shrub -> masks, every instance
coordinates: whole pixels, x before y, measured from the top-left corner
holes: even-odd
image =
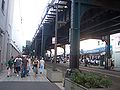
[[[88,72],[80,72],[77,70],[76,70],[70,75],[70,79],[78,84],[79,84],[87,88],[108,88],[112,83],[112,81],[106,76],[99,75],[94,73]]]

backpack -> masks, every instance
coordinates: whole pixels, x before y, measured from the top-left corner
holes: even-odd
[[[12,67],[13,64],[13,60],[9,60],[8,63],[8,67]]]

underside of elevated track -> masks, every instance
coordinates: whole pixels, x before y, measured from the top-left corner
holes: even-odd
[[[60,46],[73,42],[73,44],[76,38],[76,42],[74,43],[78,43],[80,40],[91,39],[102,39],[102,38],[111,34],[117,33],[120,32],[120,1],[118,0],[62,0],[56,1],[58,0],[51,0],[54,2],[49,3],[44,16],[34,36],[32,43],[32,49],[36,50],[35,54],[37,55],[35,56],[40,56],[44,54],[46,51],[47,50],[51,50],[49,49],[54,48],[54,44],[52,44],[52,38],[55,37],[55,32],[56,26],[55,28],[56,22],[56,12],[58,13],[57,16],[57,45]],[[76,49],[79,48],[78,46]]]

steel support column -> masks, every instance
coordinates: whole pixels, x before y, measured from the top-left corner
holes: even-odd
[[[79,61],[80,49],[79,51],[80,45],[80,0],[72,0],[71,9],[71,34],[70,38],[71,36],[70,43],[70,68],[72,69],[76,69],[77,68],[78,70],[79,66]]]
[[[50,48],[50,61],[52,57],[52,52]]]
[[[54,63],[56,63],[57,59],[57,35],[58,23],[58,5],[56,5],[56,12],[55,25],[55,47],[54,45],[55,52],[54,59]],[[59,2],[59,0],[58,0],[58,4]]]
[[[111,56],[110,49],[110,35],[106,35],[108,36],[105,36],[105,40],[106,44],[105,49],[106,54],[105,55],[105,68],[108,69],[110,68],[110,60]]]
[[[37,54],[37,38],[35,38],[35,48],[34,55],[36,58]]]
[[[41,47],[41,55],[39,56],[43,57],[44,55],[44,24],[42,27],[42,34]]]
[[[64,51],[63,56],[65,60],[66,50],[65,45],[63,45],[63,46]]]

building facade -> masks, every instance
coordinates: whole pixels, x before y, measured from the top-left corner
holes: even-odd
[[[4,63],[6,62],[7,48],[8,39],[10,38],[10,34],[8,29],[9,28],[10,28],[10,26],[9,24],[8,23],[8,18],[11,17],[7,14],[9,14],[9,9],[8,11],[9,7],[9,0],[0,0],[0,70],[3,69]],[[9,27],[6,27],[8,26],[9,25],[9,26]]]
[[[20,55],[20,50],[16,47],[17,45],[16,46],[12,38],[13,25],[13,21],[14,7],[14,0],[0,0],[0,70],[6,69],[5,68],[5,63],[9,60],[11,56],[15,56],[14,57],[18,55],[19,53]]]

